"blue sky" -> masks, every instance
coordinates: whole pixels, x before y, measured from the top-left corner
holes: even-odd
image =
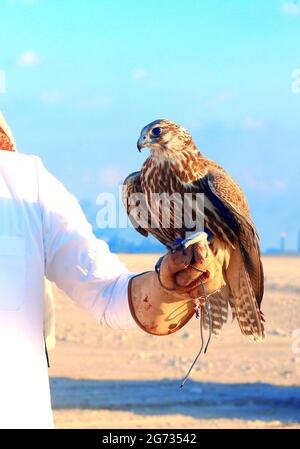
[[[93,203],[101,190],[112,190],[128,173],[139,169],[146,155],[139,155],[135,145],[140,129],[155,118],[167,117],[179,122],[190,130],[202,152],[207,156],[220,162],[239,182],[247,194],[254,219],[261,234],[263,248],[278,246],[279,234],[285,230],[288,234],[288,247],[294,247],[300,222],[299,200],[300,194],[300,95],[292,92],[292,71],[300,67],[300,3],[281,0],[230,0],[184,1],[150,0],[146,2],[131,0],[89,0],[85,2],[73,0],[0,0],[1,21],[0,36],[0,68],[6,72],[6,93],[0,96],[0,106],[10,122],[20,149],[25,152],[40,155],[49,169],[60,178],[79,199],[88,199]]]

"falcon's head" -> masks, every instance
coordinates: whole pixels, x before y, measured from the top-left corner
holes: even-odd
[[[139,151],[145,148],[149,148],[153,154],[163,156],[161,157],[175,156],[175,153],[179,153],[183,150],[187,149],[188,146],[194,147],[193,140],[188,131],[183,127],[169,120],[164,119],[160,120],[157,120],[149,124],[142,129],[137,145]]]

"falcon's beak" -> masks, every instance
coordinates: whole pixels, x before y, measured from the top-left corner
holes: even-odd
[[[137,147],[140,153],[142,150],[142,149],[150,145],[151,142],[148,136],[144,134],[140,136],[137,143]]]

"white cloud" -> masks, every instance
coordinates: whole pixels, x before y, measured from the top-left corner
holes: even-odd
[[[236,97],[236,93],[228,91],[221,91],[215,95],[214,100],[217,102],[225,102],[230,101]]]
[[[238,92],[223,90],[225,91],[220,91],[216,93],[211,97],[208,100],[207,105],[210,107],[214,108],[226,103],[233,101],[239,96]]]
[[[99,95],[91,96],[89,95],[84,98],[80,99],[75,103],[77,107],[91,109],[103,109],[111,107],[113,104],[113,98],[110,96],[103,95]]]
[[[18,64],[23,67],[34,66],[38,65],[40,63],[40,59],[39,55],[35,52],[30,50],[31,51],[26,51],[21,54],[18,60]]]
[[[132,76],[134,80],[138,80],[146,77],[147,76],[147,72],[142,68],[138,68],[140,69],[136,69],[133,73]]]
[[[106,166],[101,172],[101,179],[102,183],[109,187],[115,187],[121,183],[124,180],[125,176],[120,167],[116,166]]]
[[[189,129],[196,130],[203,129],[204,127],[204,123],[202,121],[195,119],[190,119],[187,124]]]
[[[266,124],[264,120],[259,119],[251,117],[247,117],[245,120],[244,125],[245,128],[251,130],[259,130],[264,129],[266,128]]]
[[[296,16],[300,15],[300,5],[296,2],[287,2],[283,4],[282,7],[283,12],[287,14]]]
[[[268,178],[266,181],[266,178],[260,175],[255,174],[248,172],[244,174],[244,180],[245,184],[250,190],[255,192],[268,194],[276,192],[279,193],[285,191],[287,188],[286,180],[281,179],[277,178]]]
[[[43,92],[41,95],[41,101],[46,104],[51,105],[57,105],[62,103],[63,101],[63,96],[60,92],[56,91],[46,91],[48,92]]]
[[[294,69],[292,73],[292,78],[295,80],[293,80],[291,88],[293,93],[298,94],[300,94],[300,69]]]

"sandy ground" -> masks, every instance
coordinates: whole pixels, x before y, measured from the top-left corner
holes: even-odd
[[[179,389],[180,381],[189,367],[199,348],[200,342],[198,321],[194,319],[178,333],[168,337],[156,337],[145,334],[139,329],[126,332],[99,327],[89,316],[70,301],[63,293],[56,291],[57,324],[57,348],[50,356],[52,366],[50,370],[53,408],[57,428],[281,428],[300,427],[300,329],[298,338],[293,332],[300,327],[300,258],[265,258],[266,290],[263,309],[267,323],[267,338],[263,344],[249,343],[240,333],[236,323],[227,325],[219,338],[213,340],[206,355],[199,361],[190,380],[183,390]],[[137,272],[153,268],[157,255],[120,255],[132,271]]]

